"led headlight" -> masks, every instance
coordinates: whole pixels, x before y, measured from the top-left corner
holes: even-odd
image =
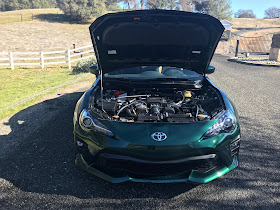
[[[235,117],[232,113],[232,112],[228,110],[224,110],[224,111],[220,113],[221,114],[217,116],[217,122],[207,130],[203,137],[206,138],[212,137],[217,135],[221,133],[228,133],[234,130],[236,123]]]
[[[89,131],[93,130],[104,134],[112,137],[114,134],[109,130],[100,122],[96,119],[92,117],[88,110],[84,109],[83,109],[80,115],[79,119],[79,123],[82,129],[86,131]]]

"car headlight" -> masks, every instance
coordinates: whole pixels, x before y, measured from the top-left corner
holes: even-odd
[[[228,133],[234,130],[236,123],[235,117],[232,112],[228,110],[224,110],[224,111],[220,113],[217,117],[217,122],[207,130],[203,137],[206,138],[212,137],[217,135],[221,133]]]
[[[105,125],[104,125],[96,119],[92,117],[88,110],[84,109],[83,109],[80,115],[79,119],[79,123],[82,129],[86,131],[90,131],[93,130],[109,136],[115,136],[110,130],[105,127]]]

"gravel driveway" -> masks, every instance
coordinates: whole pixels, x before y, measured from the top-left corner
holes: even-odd
[[[0,209],[15,209],[19,208],[30,209],[78,209],[101,208],[110,209],[114,208],[127,209],[149,209],[160,208],[164,209],[177,208],[200,209],[280,209],[280,140],[279,136],[280,124],[280,95],[279,91],[280,77],[280,68],[274,68],[250,66],[228,62],[225,57],[215,56],[212,63],[217,69],[214,75],[209,76],[219,88],[224,90],[235,104],[239,112],[242,129],[242,145],[240,153],[240,167],[228,174],[216,180],[204,185],[197,185],[190,183],[164,184],[131,183],[111,184],[81,170],[74,165],[74,156],[72,128],[72,116],[74,107],[77,100],[89,84],[72,90],[28,108],[11,117],[2,127],[6,127],[10,132],[2,133],[0,137]]]

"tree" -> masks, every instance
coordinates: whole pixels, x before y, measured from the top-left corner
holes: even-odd
[[[5,11],[5,2],[2,0],[0,0],[0,11]]]
[[[167,0],[147,0],[146,5],[147,8],[150,9],[165,9],[167,5]]]
[[[146,5],[147,8],[150,9],[168,9],[170,10],[179,9],[180,2],[178,1],[180,0],[147,0]]]
[[[129,9],[133,8],[137,8],[138,7],[137,2],[137,0],[123,0],[123,3],[128,6],[126,7]]]
[[[209,1],[207,0],[195,0],[197,1],[193,1],[192,3],[194,6],[194,11],[200,13],[208,13],[209,11]]]
[[[31,0],[32,7],[33,9],[40,8],[53,8],[57,6],[57,1],[55,0]]]
[[[141,0],[139,1],[140,5],[140,9],[144,9],[145,4],[145,0]]]
[[[28,0],[4,0],[5,7],[5,11],[18,10],[23,9],[27,9],[32,8],[32,3]]]
[[[180,3],[181,10],[191,12],[194,10],[193,0],[179,0],[179,5]]]
[[[0,11],[7,11],[24,9],[28,9],[45,8],[52,8],[56,7],[56,0],[0,0]]]
[[[256,16],[253,11],[254,10],[247,10],[239,9],[234,15],[234,17],[239,18],[256,18]]]
[[[280,8],[274,7],[270,7],[272,8],[268,8],[266,11],[265,9],[265,18],[280,18]]]
[[[106,8],[108,11],[121,10],[121,7],[117,4],[123,0],[106,0],[105,2]]]
[[[179,10],[180,1],[176,0],[168,0],[167,3],[167,9],[174,10]]]
[[[231,4],[230,0],[208,0],[208,9],[207,14],[211,15],[215,17],[220,20],[226,19],[230,20],[232,16],[231,5]]]
[[[99,16],[105,13],[106,9],[105,1],[103,0],[58,0],[58,7],[67,15],[72,19],[75,20],[79,21],[88,19],[94,16]]]

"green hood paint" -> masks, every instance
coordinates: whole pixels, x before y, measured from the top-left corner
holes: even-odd
[[[144,145],[158,146],[181,145],[199,141],[204,133],[218,120],[189,123],[140,123],[120,122],[105,120],[101,120],[118,138],[131,143],[131,144]],[[166,141],[158,142],[153,140],[151,136],[154,132],[162,132],[166,133],[167,137]]]

